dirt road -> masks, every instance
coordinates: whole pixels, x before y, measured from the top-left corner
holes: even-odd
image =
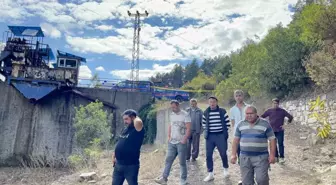
[[[302,127],[297,125],[289,125],[286,131],[285,148],[285,152],[287,160],[284,165],[277,164],[271,165],[270,178],[270,184],[275,185],[316,185],[321,183],[321,180],[314,175],[312,170],[316,164],[315,165],[314,159],[307,156],[309,148],[308,142],[300,137],[300,133],[306,133]],[[229,169],[230,171],[230,177],[225,179],[223,176],[223,170],[220,157],[216,150],[214,155],[215,171],[214,169],[215,177],[215,181],[208,183],[202,181],[206,175],[205,152],[204,140],[202,140],[200,156],[196,162],[192,163],[188,163],[188,182],[192,185],[234,185],[238,183],[240,176],[238,165],[231,165]],[[170,175],[168,184],[175,185],[179,185],[179,166],[177,162]],[[154,185],[153,181],[142,181],[142,184]],[[228,155],[232,149],[229,147]],[[156,175],[160,175],[159,171]]]

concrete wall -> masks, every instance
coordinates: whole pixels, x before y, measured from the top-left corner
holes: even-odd
[[[152,97],[151,93],[135,92],[122,92],[106,89],[102,89],[82,88],[77,88],[79,91],[90,95],[102,101],[110,102],[110,103],[116,105],[117,109],[115,113],[116,125],[116,129],[115,131],[117,135],[123,127],[123,123],[121,115],[126,109],[133,109],[137,111],[143,106],[151,102],[152,101]]]
[[[155,144],[167,144],[168,136],[168,129],[170,122],[170,116],[171,111],[169,103],[168,104],[164,104],[160,106],[162,107],[157,111],[157,132],[156,137]],[[185,102],[180,105],[180,107],[184,110],[186,110],[189,105],[188,102]]]
[[[167,108],[168,109],[162,109],[157,111],[157,132],[155,142],[155,144],[167,144],[168,134],[168,127],[170,122],[170,118],[169,116],[171,112],[171,110]]]
[[[84,98],[71,93],[55,93],[38,102],[37,104],[32,104],[26,99],[13,87],[0,82],[0,165],[19,165],[18,160],[24,160],[30,157],[42,159],[51,162],[59,162],[67,158],[72,153],[74,132],[73,127],[73,120],[75,113],[74,107],[90,103],[90,101]],[[151,95],[140,93],[128,93],[116,92],[115,103],[119,109],[114,111],[117,123],[112,124],[112,119],[110,121],[115,130],[119,131],[123,125],[120,114],[125,108],[133,108],[137,110],[143,105],[147,104],[151,99]],[[114,97],[112,91],[96,89],[90,89],[80,88],[77,90],[90,94],[98,99],[113,103]],[[112,109],[105,106],[105,110],[112,114]]]

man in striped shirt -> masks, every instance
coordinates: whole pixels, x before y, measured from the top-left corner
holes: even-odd
[[[214,179],[213,170],[213,153],[216,146],[221,156],[224,169],[224,177],[228,177],[228,169],[227,144],[228,134],[229,120],[226,110],[218,106],[218,99],[215,97],[210,97],[208,101],[209,101],[209,107],[204,111],[202,124],[204,128],[204,135],[206,142],[206,162],[209,175],[204,179],[205,183]]]
[[[275,145],[276,147],[275,137],[274,133],[269,123],[265,120],[258,117],[257,113],[257,109],[253,106],[249,106],[246,108],[245,115],[246,119],[240,122],[237,127],[235,133],[235,137],[233,141],[232,150],[231,163],[236,163],[237,159],[237,147],[240,142],[240,168],[242,181],[242,185],[254,185],[254,174],[256,178],[257,185],[269,185],[269,178],[268,173],[269,165],[275,163]],[[268,141],[270,141],[270,153],[268,150]]]

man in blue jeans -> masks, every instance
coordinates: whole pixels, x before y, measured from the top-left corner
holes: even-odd
[[[191,132],[191,120],[190,116],[187,112],[180,109],[179,102],[174,99],[171,103],[172,114],[171,112],[170,117],[170,124],[168,130],[168,148],[166,157],[165,162],[165,167],[162,176],[156,179],[155,178],[155,182],[159,184],[166,185],[167,183],[171,168],[174,161],[177,156],[179,157],[180,169],[180,185],[187,185],[187,165],[186,161],[187,149],[187,142],[190,136]]]
[[[291,115],[285,110],[279,107],[280,100],[276,98],[272,99],[273,104],[273,108],[268,109],[265,113],[260,116],[263,118],[269,118],[270,124],[274,132],[277,141],[278,147],[276,147],[276,152],[275,156],[281,165],[285,162],[284,157],[285,159],[284,152],[284,128],[283,128],[285,116],[286,117],[288,118],[288,122],[291,123],[293,119],[293,116]]]
[[[112,159],[114,168],[113,172],[113,176],[112,185],[123,185],[125,178],[129,185],[138,185],[138,178],[139,168],[140,160],[139,162],[140,154],[140,150],[144,137],[145,132],[143,126],[142,120],[138,117],[136,111],[130,109],[123,112],[123,119],[126,126],[123,130],[118,139]]]

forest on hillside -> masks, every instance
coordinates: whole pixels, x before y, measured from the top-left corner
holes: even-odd
[[[302,92],[302,89],[308,90],[314,88],[318,88],[324,90],[328,90],[334,87],[336,79],[336,0],[323,0],[316,2],[299,0],[295,7],[295,11],[292,22],[285,27],[280,23],[275,27],[269,30],[268,34],[260,41],[256,42],[251,39],[247,39],[242,48],[225,56],[214,56],[213,58],[205,59],[199,66],[196,58],[184,67],[177,65],[170,73],[158,74],[150,78],[153,82],[161,82],[163,86],[193,90],[200,93],[206,90],[214,90],[215,94],[224,100],[228,100],[232,96],[232,92],[236,89],[241,89],[245,91],[248,96],[268,96],[281,98],[297,96]]]

